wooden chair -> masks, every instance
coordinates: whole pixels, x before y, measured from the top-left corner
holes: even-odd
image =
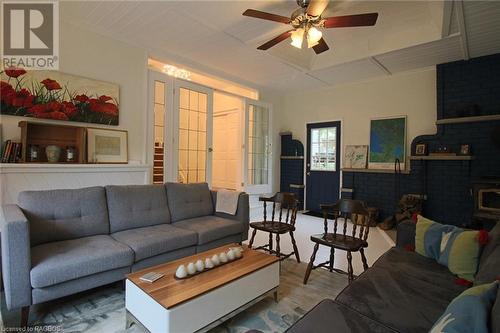
[[[250,227],[254,229],[249,244],[249,248],[253,248],[252,247],[257,230],[263,231],[269,233],[269,240],[268,244],[255,248],[264,250],[272,254],[274,254],[282,260],[287,258],[294,254],[298,263],[300,263],[299,254],[294,236],[296,218],[298,207],[298,201],[293,193],[282,192],[278,192],[273,197],[267,198],[261,196],[258,200],[263,202],[264,210],[264,221],[250,223]],[[280,235],[287,233],[290,234],[293,250],[290,254],[284,254],[280,252]],[[272,203],[272,212],[270,221],[267,220],[267,207],[268,203]],[[273,234],[276,234],[276,250],[273,249]]]
[[[324,233],[311,236],[311,240],[315,243],[314,249],[306,271],[303,283],[307,284],[311,270],[321,267],[329,268],[330,272],[334,271],[348,275],[349,283],[354,279],[352,264],[352,252],[360,252],[364,270],[368,268],[367,261],[363,250],[368,246],[367,240],[369,231],[369,218],[359,218],[353,215],[361,215],[368,217],[369,214],[363,202],[355,200],[345,199],[341,199],[335,204],[325,205],[321,205],[324,218]],[[348,268],[347,272],[334,268],[334,259],[335,249],[343,250],[347,252]],[[330,260],[315,266],[314,262],[318,248],[322,245],[330,247]],[[360,224],[353,223],[351,236],[347,232],[347,220],[360,221]],[[334,225],[333,233],[328,232],[328,217],[333,215]],[[344,223],[342,230],[338,230],[338,219],[343,217]]]

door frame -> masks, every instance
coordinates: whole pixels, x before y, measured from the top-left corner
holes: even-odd
[[[258,100],[254,100],[249,98],[244,98],[244,118],[243,116],[244,124],[243,136],[244,134],[242,149],[243,158],[242,169],[243,181],[244,185],[243,187],[246,193],[251,194],[267,194],[272,192],[273,180],[273,124],[272,120],[273,112],[272,104]],[[267,149],[268,161],[268,184],[260,185],[248,185],[248,133],[249,128],[248,124],[249,120],[248,104],[264,107],[268,109],[269,118],[268,127],[268,131],[269,141]]]
[[[153,169],[154,159],[154,94],[155,94],[154,85],[154,81],[160,81],[165,83],[165,116],[164,120],[166,123],[164,126],[164,153],[163,157],[164,165],[164,181],[171,181],[172,171],[173,166],[166,154],[173,151],[173,135],[172,131],[173,127],[173,107],[174,79],[166,74],[150,69],[148,69],[147,79],[148,85],[148,95],[146,122],[146,131],[147,135],[146,140],[146,160],[148,165]],[[151,184],[153,179],[153,172],[151,172],[149,177]]]
[[[343,172],[342,168],[344,147],[343,145],[344,129],[344,123],[343,118],[336,118],[338,119],[333,119],[313,121],[309,121],[305,123],[304,130],[305,145],[304,154],[305,152],[304,159],[303,177],[304,181],[304,210],[306,210],[307,198],[307,157],[309,153],[309,148],[307,140],[307,128],[309,124],[315,124],[333,122],[340,122],[340,139],[339,164],[338,169],[340,173],[339,178],[340,176],[339,183],[339,199],[342,191],[343,177]]]
[[[178,183],[179,147],[179,132],[180,98],[180,88],[185,88],[207,94],[207,109],[206,140],[205,181],[211,188],[212,168],[212,152],[213,126],[213,97],[214,89],[195,83],[177,78],[174,81],[173,112],[173,132],[172,130],[173,137],[172,142],[174,155],[173,153],[172,159],[173,181]]]

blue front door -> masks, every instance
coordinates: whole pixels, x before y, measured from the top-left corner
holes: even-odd
[[[307,124],[307,146],[306,169],[306,209],[315,212],[320,212],[320,204],[335,203],[339,198],[340,176],[340,134],[341,128],[339,120],[332,122]]]

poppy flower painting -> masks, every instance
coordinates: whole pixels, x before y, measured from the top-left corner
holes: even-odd
[[[7,68],[0,72],[0,114],[24,117],[92,123],[111,125],[119,125],[119,88],[116,84],[90,79],[55,71],[27,71],[21,68]]]

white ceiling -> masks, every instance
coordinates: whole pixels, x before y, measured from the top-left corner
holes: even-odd
[[[379,12],[377,24],[373,27],[342,28],[324,30],[323,35],[331,49],[317,56],[311,49],[296,49],[285,41],[267,51],[255,50],[258,45],[289,29],[287,25],[241,16],[244,9],[251,8],[287,16],[298,7],[294,1],[206,1],[81,1],[61,2],[61,19],[95,32],[145,48],[153,56],[252,85],[281,91],[304,90],[367,79],[435,65],[441,63],[500,52],[500,1],[331,1],[323,17],[372,12]]]

